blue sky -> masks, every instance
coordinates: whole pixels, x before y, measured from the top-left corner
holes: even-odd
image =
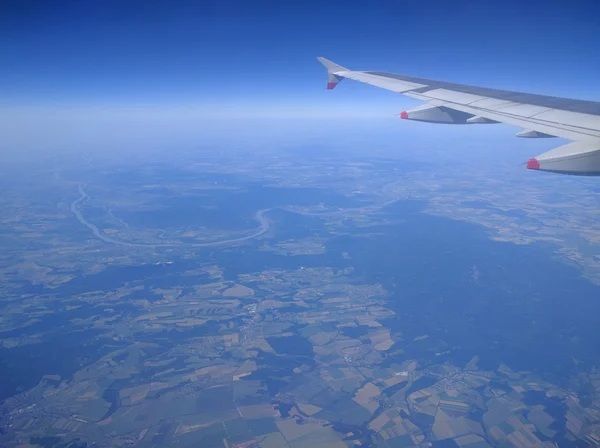
[[[382,90],[345,81],[333,93],[325,90],[325,73],[314,57],[322,55],[350,68],[382,70],[494,87],[600,100],[598,77],[600,65],[600,6],[593,1],[430,1],[306,1],[302,2],[240,1],[108,1],[12,0],[0,5],[0,116],[13,144],[18,140],[13,123],[16,119],[23,130],[52,129],[61,116],[84,121],[91,133],[95,123],[116,115],[136,121],[187,118],[192,122],[202,117],[244,120],[274,119],[387,117],[417,103]]]

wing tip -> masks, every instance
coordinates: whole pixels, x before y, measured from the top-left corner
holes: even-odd
[[[320,56],[316,58],[327,70],[330,74],[331,73],[348,70],[344,67],[331,61],[326,58]]]

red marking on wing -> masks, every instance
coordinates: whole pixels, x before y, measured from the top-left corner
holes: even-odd
[[[527,165],[527,169],[538,170],[540,169],[540,164],[536,158],[532,158],[528,160]]]
[[[400,118],[403,119],[408,119],[408,113],[406,111],[402,111],[400,115]]]
[[[331,90],[335,88],[336,87],[338,83],[334,82],[329,82],[327,85],[327,89]]]

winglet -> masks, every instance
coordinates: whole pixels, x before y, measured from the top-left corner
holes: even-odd
[[[338,75],[337,72],[347,71],[347,69],[323,57],[317,57],[317,60],[327,69],[328,73],[328,78],[327,89],[331,90],[335,88],[339,82],[343,79],[343,76]]]

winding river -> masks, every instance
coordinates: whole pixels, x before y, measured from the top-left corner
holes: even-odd
[[[178,247],[182,246],[191,247],[209,247],[239,243],[248,240],[259,237],[269,231],[270,227],[270,221],[265,217],[265,213],[273,209],[263,209],[256,212],[254,216],[260,226],[250,234],[246,236],[241,237],[202,243],[159,243],[155,244],[126,242],[112,238],[106,235],[95,225],[85,219],[82,212],[79,207],[79,204],[89,199],[89,195],[85,192],[85,185],[79,185],[79,191],[80,197],[71,203],[71,210],[79,222],[91,230],[95,237],[105,242],[120,245],[131,247],[146,247],[150,248],[163,247]]]
[[[149,248],[164,247],[209,247],[220,246],[239,243],[256,238],[268,232],[271,226],[270,221],[264,215],[275,208],[281,208],[287,211],[303,215],[314,216],[329,216],[346,213],[358,212],[367,213],[380,209],[406,197],[389,200],[382,203],[356,208],[329,211],[309,212],[300,211],[284,207],[277,207],[262,209],[256,212],[254,217],[259,224],[259,227],[246,236],[202,243],[155,243],[157,244],[128,242],[112,238],[103,233],[97,226],[85,219],[78,205],[89,199],[89,195],[85,192],[85,185],[79,184],[79,191],[80,197],[75,200],[71,203],[71,210],[79,222],[91,230],[94,236],[103,241],[108,243],[132,247],[145,247]]]

